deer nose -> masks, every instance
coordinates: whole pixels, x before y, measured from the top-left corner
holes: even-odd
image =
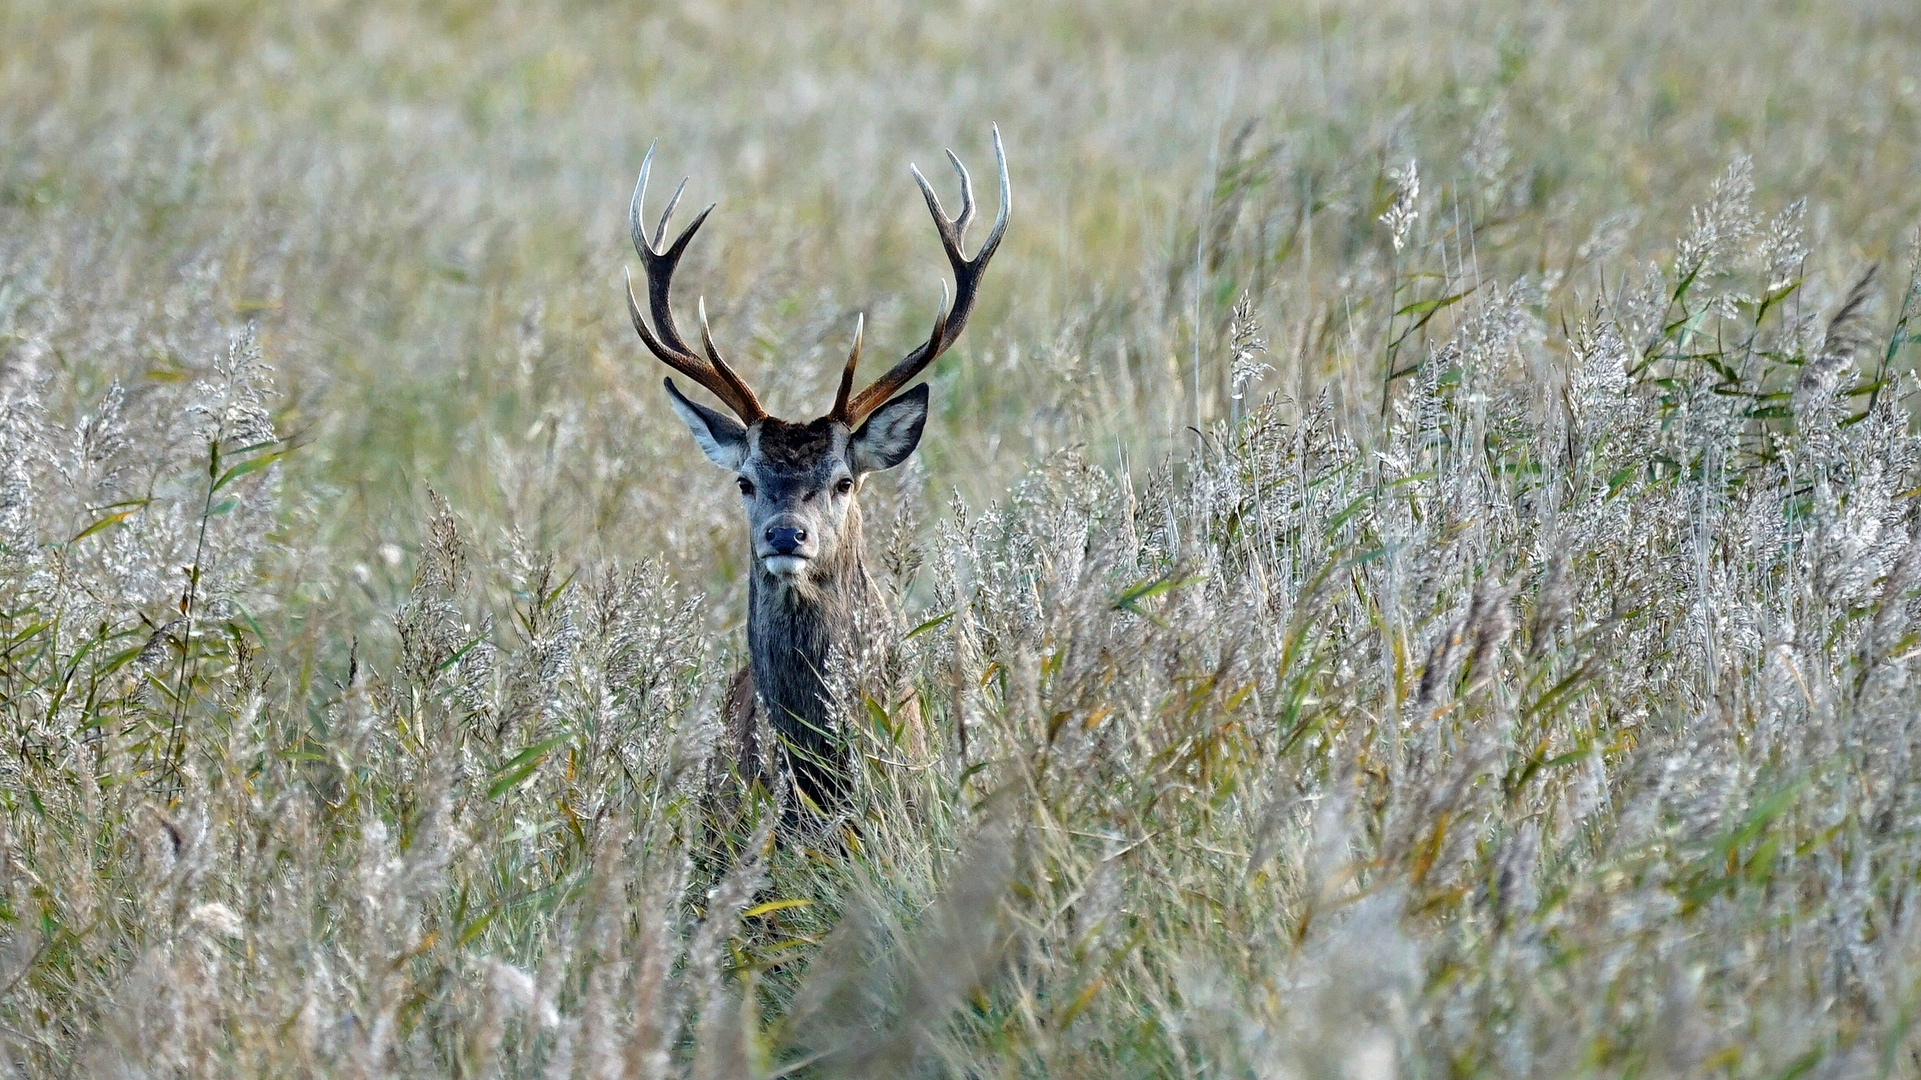
[[[777,526],[767,529],[767,542],[776,555],[791,555],[798,551],[807,538],[806,530],[798,527]]]

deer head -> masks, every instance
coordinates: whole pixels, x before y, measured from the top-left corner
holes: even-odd
[[[971,259],[964,254],[963,238],[976,210],[970,177],[956,155],[947,153],[961,184],[961,211],[949,218],[929,182],[910,165],[929,208],[956,281],[951,309],[945,287],[930,336],[865,389],[852,393],[865,318],[859,319],[832,409],[808,422],[790,422],[768,415],[753,392],[722,357],[714,341],[702,300],[697,304],[703,359],[679,335],[670,305],[671,279],[683,252],[714,206],[705,209],[665,248],[667,223],[687,182],[677,188],[649,238],[643,227],[642,206],[653,154],[651,146],[642,165],[630,207],[630,231],[646,277],[653,328],[649,327],[628,278],[628,304],[635,330],[654,356],[708,391],[733,413],[732,417],[686,397],[669,377],[664,384],[672,405],[708,459],[735,473],[748,521],[756,574],[786,586],[815,588],[859,560],[859,525],[854,500],[864,476],[902,463],[918,445],[929,408],[926,385],[901,390],[956,341],[973,306],[981,278],[1005,231],[1010,197],[1005,157],[996,127],[992,138],[998,170],[1000,209],[989,236]]]

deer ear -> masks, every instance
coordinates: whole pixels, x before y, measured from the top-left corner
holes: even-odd
[[[745,429],[733,420],[712,409],[690,400],[679,391],[669,377],[664,383],[674,410],[686,424],[706,457],[724,468],[736,471],[747,458],[749,450]]]
[[[920,441],[928,412],[929,393],[927,384],[922,383],[890,400],[874,411],[850,439],[848,449],[853,471],[860,474],[892,468],[908,458]]]

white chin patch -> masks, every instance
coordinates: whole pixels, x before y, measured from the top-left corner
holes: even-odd
[[[807,561],[804,557],[786,555],[773,555],[764,558],[763,564],[770,573],[780,577],[789,577],[797,575],[801,572]]]

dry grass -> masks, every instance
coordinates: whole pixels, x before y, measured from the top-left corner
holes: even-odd
[[[637,8],[557,0],[399,5],[15,1],[0,10],[0,1069],[23,1076],[1889,1076],[1917,1070],[1921,525],[1912,420],[1921,16],[1905,3],[1697,4],[1545,12],[1523,4],[941,6]],[[821,410],[856,311],[878,352],[925,332],[939,253],[904,166],[949,146],[983,164],[990,120],[1007,135],[1016,215],[963,345],[933,369],[935,413],[917,461],[870,495],[870,548],[903,602],[903,624],[846,683],[854,739],[869,752],[854,815],[832,837],[774,839],[761,807],[713,797],[717,699],[741,652],[738,510],[667,409],[618,299],[627,189],[647,142],[717,210],[681,277],[778,414]],[[879,685],[912,686],[941,743],[931,767],[901,768]]]

